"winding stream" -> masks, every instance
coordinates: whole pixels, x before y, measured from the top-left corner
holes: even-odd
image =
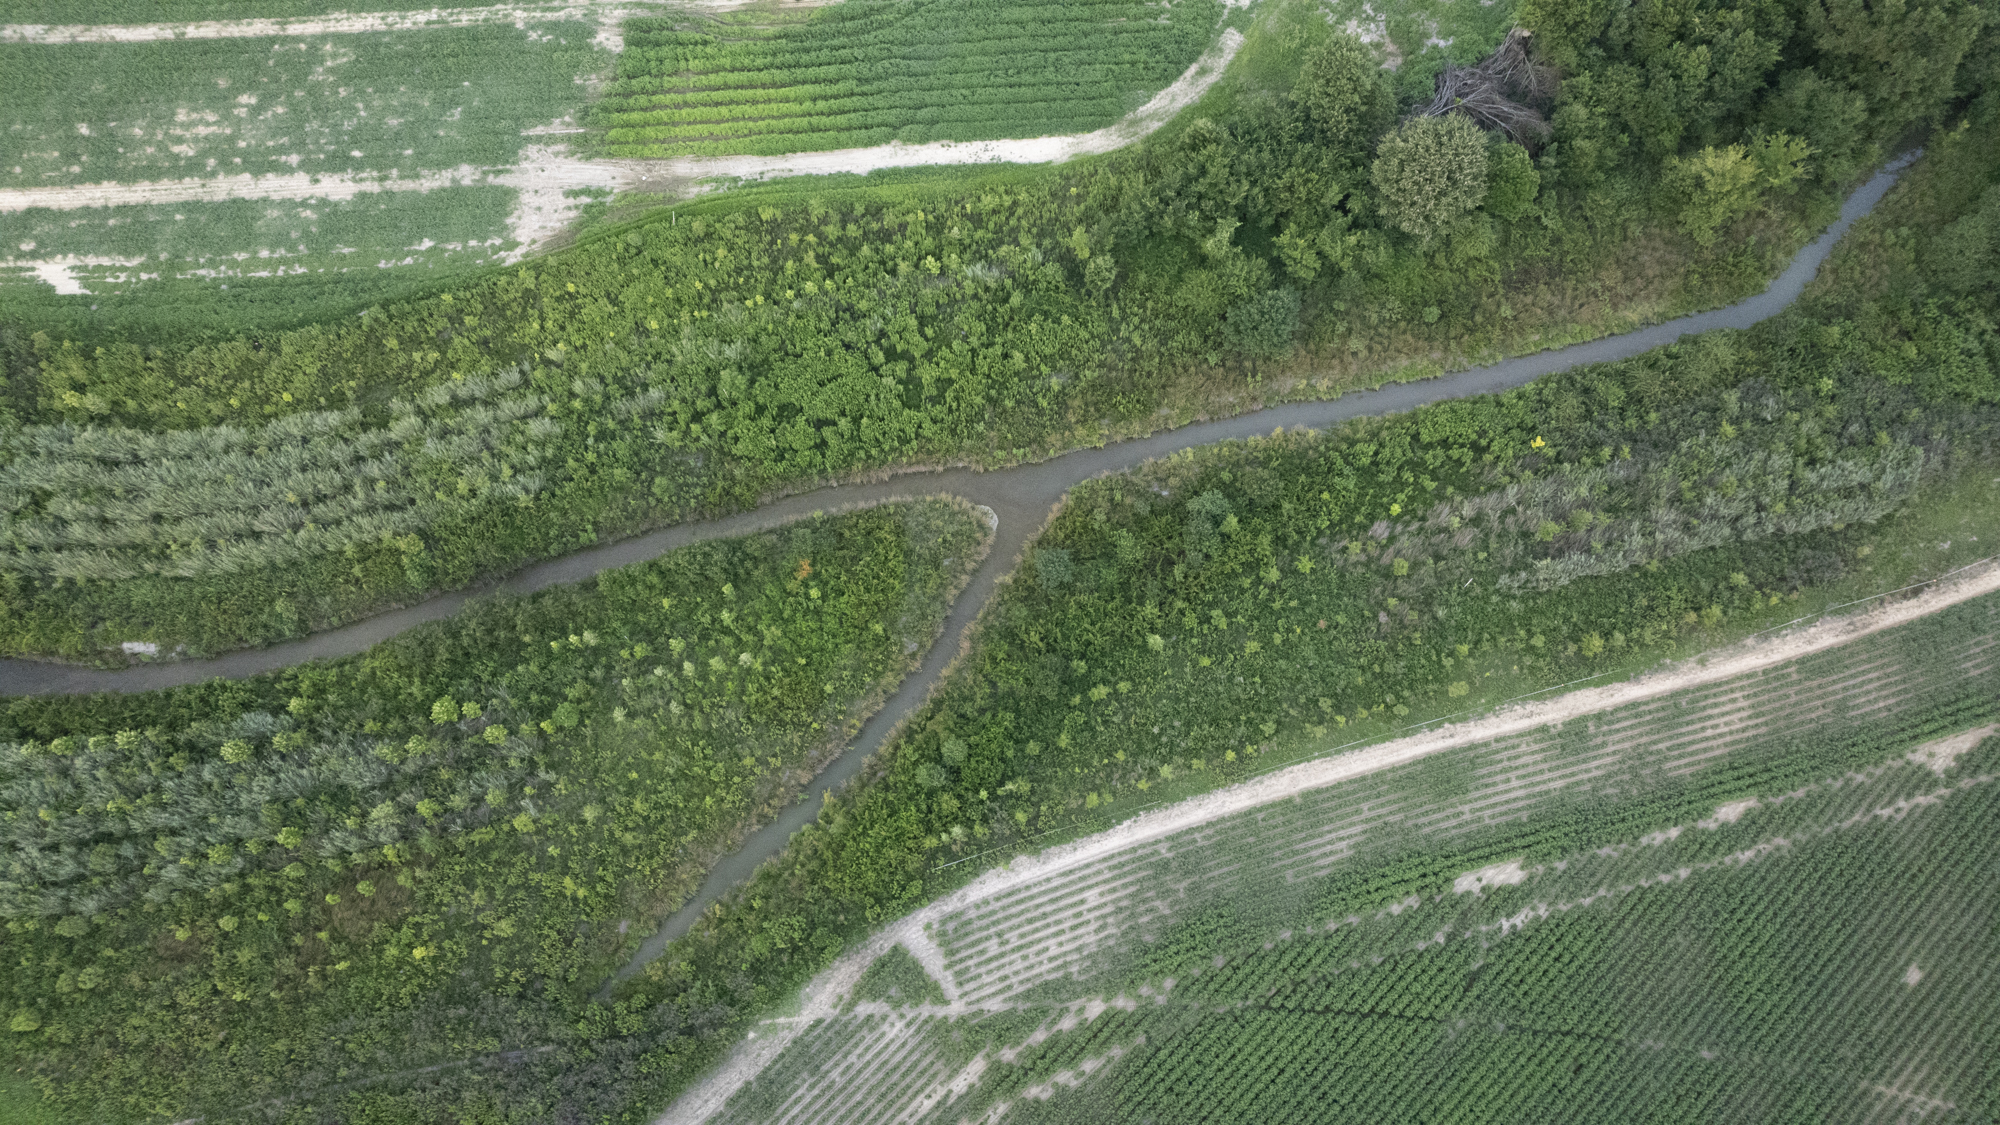
[[[1404,411],[1435,401],[1503,391],[1576,366],[1634,357],[1689,335],[1724,328],[1746,328],[1782,311],[1795,301],[1849,226],[1872,210],[1915,156],[1913,152],[1889,164],[1848,197],[1837,221],[1802,250],[1765,292],[1732,305],[1634,331],[1418,382],[1394,384],[1329,400],[1279,406],[985,473],[964,468],[908,473],[886,482],[831,486],[721,519],[676,526],[544,562],[480,589],[437,596],[429,601],[300,639],[206,659],[105,670],[22,660],[0,660],[0,695],[143,691],[223,678],[242,678],[313,659],[353,655],[420,624],[452,616],[472,598],[494,593],[518,594],[588,579],[602,570],[630,565],[701,540],[748,534],[822,510],[921,494],[948,493],[991,509],[999,519],[991,551],[954,604],[940,636],[920,665],[797,801],[713,868],[697,893],[656,931],[605,988],[633,974],[687,930],[708,906],[782,848],[817,813],[824,795],[853,777],[890,731],[925,700],[978,614],[1055,504],[1073,485],[1194,446],[1270,433],[1279,426],[1322,428],[1361,416]]]

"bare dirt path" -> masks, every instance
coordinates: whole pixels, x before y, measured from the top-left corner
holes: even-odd
[[[1231,787],[1139,815],[1107,831],[1012,862],[890,924],[804,986],[801,1012],[785,1021],[761,1023],[754,1045],[741,1046],[709,1077],[670,1106],[655,1125],[689,1125],[706,1120],[814,1020],[832,1016],[874,959],[898,942],[912,949],[929,946],[928,929],[954,913],[1142,845],[1317,789],[1457,747],[1497,739],[1764,669],[1845,644],[2000,589],[2000,563],[1986,562],[1938,582],[1905,601],[1880,601],[1871,609],[1793,631],[1756,638],[1677,663],[1631,681],[1576,691],[1548,701],[1508,706],[1469,722],[1458,723],[1331,757],[1293,765]],[[1952,740],[1953,746],[1992,733],[1989,726]]]

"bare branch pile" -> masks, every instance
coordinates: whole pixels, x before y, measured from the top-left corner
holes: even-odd
[[[1547,141],[1550,128],[1540,108],[1551,102],[1559,80],[1553,69],[1533,59],[1527,49],[1528,32],[1518,28],[1511,31],[1494,53],[1471,68],[1460,68],[1448,63],[1436,79],[1434,98],[1413,110],[1412,117],[1439,116],[1455,111],[1465,113],[1483,128],[1502,132],[1526,147]]]

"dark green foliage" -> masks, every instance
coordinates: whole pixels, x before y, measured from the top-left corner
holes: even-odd
[[[0,587],[0,647],[92,659],[128,640],[210,651],[305,633],[630,530],[746,504],[792,482],[920,461],[1010,462],[1240,404],[1251,379],[1273,395],[1321,394],[1402,366],[1530,347],[1755,289],[1828,197],[1780,188],[1769,168],[1729,188],[1688,227],[1714,247],[1682,242],[1633,262],[1634,233],[1688,219],[1679,201],[1654,198],[1669,160],[1758,161],[1762,87],[1700,95],[1673,118],[1689,137],[1628,144],[1662,102],[1632,84],[1662,57],[1722,57],[1708,21],[1607,32],[1604,55],[1567,79],[1553,142],[1529,168],[1512,148],[1460,176],[1497,181],[1423,221],[1427,247],[1400,233],[1367,175],[1387,109],[1349,47],[1309,47],[1306,75],[1128,154],[1074,167],[858,190],[770,189],[681,209],[541,261],[323,325],[209,340],[10,329],[3,350],[8,408],[19,421],[155,430],[261,425],[298,412],[351,412],[355,441],[396,422],[393,404],[447,384],[517,371],[552,431],[493,434],[481,449],[447,442],[433,460],[404,448],[384,486],[398,513],[374,535],[323,534],[300,504],[247,498],[226,519],[115,526],[96,496],[54,543],[60,497],[7,480],[8,521],[16,552],[68,551],[75,567],[13,566]],[[1730,82],[1765,81],[1778,23],[1755,13],[1729,16]],[[228,552],[240,561],[225,578],[98,557],[137,535],[148,551]],[[45,477],[25,447],[0,472]],[[241,482],[192,481],[201,496]],[[532,496],[504,484],[534,478]]]
[[[382,1074],[605,1035],[583,997],[696,882],[719,848],[790,798],[928,643],[985,533],[976,515],[955,502],[921,501],[820,518],[739,540],[704,542],[570,588],[486,601],[355,657],[255,678],[140,695],[10,700],[0,724],[0,755],[0,951],[22,968],[0,982],[0,1015],[21,1016],[0,1051],[56,1087],[74,1119],[115,1120],[173,1111],[225,1116],[261,1098],[284,1095],[332,1111],[345,1067]],[[619,1030],[714,1026],[709,1004],[619,1022]],[[632,1092],[607,1087],[575,1105],[620,1105]],[[531,1086],[516,1099],[527,1118],[554,1091]],[[272,1054],[235,1052],[239,1038],[271,1046]],[[814,949],[798,937],[776,948]]]
[[[1992,6],[1972,0],[1927,0],[1889,5],[1855,0],[1805,0],[1796,6],[1799,36],[1811,46],[1820,74],[1863,95],[1879,138],[1885,140],[1926,119],[1967,90],[1941,77],[1956,72],[1982,26],[1994,17]]]
[[[1972,148],[1943,147],[1794,314],[1749,334],[1718,333],[1634,360],[1557,376],[1503,396],[1454,402],[1331,431],[1191,452],[1077,490],[1031,554],[1034,581],[1010,583],[986,612],[979,645],[884,757],[881,774],[825,808],[817,825],[662,959],[626,995],[628,1005],[676,1002],[705,980],[757,966],[738,951],[764,935],[837,930],[889,918],[1009,854],[1104,825],[1152,802],[1246,776],[1283,746],[1374,738],[1407,722],[1496,702],[1488,684],[1555,686],[1652,654],[1682,654],[1732,619],[1778,613],[1796,594],[1840,580],[1900,531],[1840,521],[1834,506],[1888,500],[1903,486],[1868,474],[1918,449],[1944,486],[1955,463],[1991,472],[1995,357],[1983,341],[1984,305],[1932,302],[1912,351],[1949,344],[1967,379],[1953,383],[1904,352],[1899,317],[1922,274],[1891,299],[1856,295],[1846,278],[1888,281],[1873,233],[1920,216],[1928,228],[1953,222],[1956,211],[1923,200],[1976,199],[1985,175]],[[1435,894],[1442,880],[1511,855],[1491,850],[1441,852],[1424,836],[1391,834],[1324,894],[1360,905]],[[1665,522],[1694,534],[1696,519],[1738,520],[1723,542],[1682,549],[1657,538],[1615,572],[1541,586],[1536,559],[1600,559],[1591,543],[1657,502],[1698,505]],[[1616,775],[1532,845],[1550,858],[1627,834],[1660,812],[1627,799],[1660,779],[1638,768]],[[1911,677],[1897,696],[1920,710],[1964,685],[1924,662],[1947,660],[1990,623],[1956,614],[1912,631],[1888,659]],[[1445,758],[1408,770],[1424,791],[1463,800],[1478,780]],[[1876,751],[1865,740],[1766,771],[1772,786],[1810,781],[1794,771]],[[761,962],[774,993],[802,982],[823,959],[780,957]],[[1202,923],[1222,933],[1244,926],[1235,907]],[[1463,987],[1462,959],[1438,970],[1439,988]],[[1986,714],[1983,687],[1949,721]],[[1675,817],[1703,795],[1666,798]],[[1791,458],[1785,471],[1756,469],[1759,459]]]
[[[1299,325],[1300,293],[1288,285],[1251,294],[1231,308],[1225,323],[1225,334],[1233,349],[1247,356],[1267,358],[1283,355],[1290,351]]]
[[[1926,271],[1939,287],[1949,293],[1969,297],[1982,290],[1990,290],[2000,276],[2000,187],[1987,189],[1978,206],[1930,237],[1923,249]]]
[[[1540,178],[1527,151],[1519,145],[1508,143],[1494,143],[1488,149],[1487,191],[1482,205],[1487,213],[1505,222],[1510,222],[1521,217],[1534,202],[1539,188]]]

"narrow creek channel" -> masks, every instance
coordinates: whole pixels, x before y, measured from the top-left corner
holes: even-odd
[[[1082,449],[1041,462],[984,472],[962,469],[905,473],[887,481],[826,487],[723,518],[672,527],[540,563],[483,588],[454,593],[297,640],[208,658],[108,670],[16,659],[0,660],[0,695],[147,691],[219,678],[243,678],[314,659],[352,655],[425,622],[450,617],[475,596],[517,594],[588,579],[601,571],[637,563],[700,540],[743,535],[820,511],[918,495],[951,494],[988,508],[998,517],[992,548],[950,611],[941,634],[912,674],[795,803],[714,866],[695,895],[662,925],[604,987],[606,991],[644,966],[689,929],[707,908],[772,856],[816,815],[825,794],[850,780],[896,726],[921,706],[997,586],[1057,502],[1078,483],[1193,447],[1299,426],[1319,429],[1357,417],[1405,411],[1437,401],[1507,390],[1572,367],[1633,357],[1691,335],[1722,328],[1746,328],[1781,312],[1795,301],[1850,225],[1871,211],[1917,154],[1912,152],[1887,165],[1848,197],[1837,221],[1804,248],[1766,291],[1735,304],[1626,333],[1416,382],[1394,384],[1329,400],[1282,405],[1096,448]]]

